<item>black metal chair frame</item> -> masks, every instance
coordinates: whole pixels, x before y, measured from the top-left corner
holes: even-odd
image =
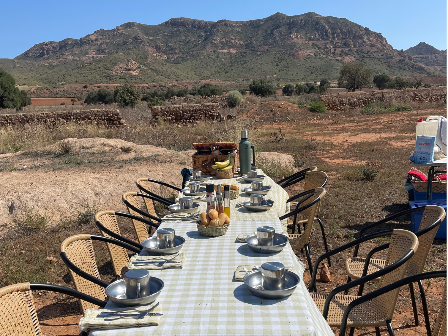
[[[143,248],[141,244],[137,242],[122,236],[110,230],[103,225],[98,221],[94,222],[100,230],[106,233],[117,240],[123,242],[132,246],[139,249],[139,250],[138,254]],[[160,224],[154,223],[141,217],[135,216],[131,214],[116,211],[115,213],[114,211],[115,216],[119,216],[128,218],[142,222],[150,226],[157,228],[158,228]]]
[[[324,229],[323,223],[322,222],[318,215],[315,217],[319,224],[321,231],[323,239],[326,252],[328,252],[329,251],[326,236]],[[310,171],[310,167],[306,169],[301,171],[297,173],[295,174],[297,174],[301,173],[305,171],[305,173],[298,178],[300,179],[295,180],[286,186],[288,186],[294,184],[304,179],[307,171]],[[296,195],[291,197],[286,201],[288,203],[293,201],[294,200],[300,196]],[[326,185],[328,181],[328,177],[326,177],[324,182],[319,186],[323,188]],[[299,234],[301,233],[301,229],[299,224],[297,227]],[[293,235],[295,232],[296,224],[295,226],[294,224],[292,231]],[[331,268],[331,262],[329,257],[328,259],[328,263]],[[296,222],[296,217],[295,220]]]
[[[64,294],[89,302],[102,308],[106,305],[107,301],[104,301],[78,291],[74,289],[57,285],[52,284],[36,283],[30,283],[30,290],[44,290],[48,291],[57,292]],[[88,336],[87,332],[82,332],[81,335],[84,336]]]
[[[131,209],[136,212],[142,216],[144,216],[160,223],[162,222],[162,219],[158,217],[152,215],[134,206],[127,201],[128,200],[123,199],[123,201],[127,207]],[[148,198],[159,202],[163,204],[168,205],[163,201],[158,196],[150,195],[138,192],[137,195],[143,198]]]
[[[147,194],[147,195],[151,195],[157,198],[157,202],[158,201],[166,205],[170,205],[175,204],[175,202],[156,194],[148,190],[142,186],[137,182],[136,183],[137,187],[143,192]],[[161,185],[172,189],[180,193],[181,189],[177,187],[164,182],[148,178],[147,181]]]
[[[343,291],[345,292],[354,287],[360,286],[358,293],[358,297],[362,295],[362,291],[365,283],[388,273],[399,267],[409,260],[414,255],[414,251],[410,250],[402,257],[397,261],[385,268],[371,274],[345,284],[333,289],[327,297],[322,315],[326,320],[328,315],[330,304],[333,297],[337,294]],[[333,255],[371,239],[390,236],[392,235],[393,231],[383,231],[356,240],[331,251],[319,257],[314,266],[312,277],[309,287],[309,291],[317,292],[316,283],[316,276],[320,262],[329,255]],[[387,327],[390,335],[394,335],[391,323],[391,320],[386,320]],[[355,328],[351,328],[350,332],[350,336],[352,336]],[[345,335],[346,322],[345,321],[344,332],[339,335]],[[376,326],[376,333],[379,334],[379,328]],[[345,310],[344,315],[347,319],[348,315]],[[362,296],[360,300],[366,296]],[[367,301],[366,299],[361,302]],[[382,287],[387,288],[388,286]],[[341,329],[342,331],[342,324]]]
[[[97,278],[90,274],[82,270],[72,263],[68,257],[67,257],[65,251],[60,253],[61,258],[68,268],[80,276],[102,287],[107,287],[110,283]],[[95,235],[90,235],[90,239],[95,240],[101,241],[114,244],[120,246],[136,253],[140,253],[141,249],[136,248],[136,247],[119,240],[112,239],[112,238]]]
[[[394,283],[371,292],[353,301],[349,304],[344,312],[342,323],[340,329],[340,336],[344,336],[347,326],[347,321],[350,311],[356,306],[388,292],[397,288],[407,285],[409,285],[415,282],[421,283],[422,280],[433,278],[444,277],[446,278],[447,274],[446,270],[441,271],[437,271],[422,273],[402,279]],[[427,308],[424,311],[426,324],[427,335],[431,336],[431,328],[429,320]],[[394,335],[392,327],[389,320],[388,326],[387,324],[389,334]],[[422,304],[427,307],[426,297],[422,297]],[[376,336],[380,335],[379,329],[380,328],[376,327]]]
[[[279,181],[277,181],[277,184],[281,186],[283,188],[285,188],[298,182],[304,179],[307,171],[310,171],[310,168],[306,168],[293,174],[284,178]]]
[[[300,205],[310,198],[314,196],[315,192],[315,189],[310,189],[312,190],[305,191],[292,197],[293,200],[298,198],[303,197],[303,198],[299,200],[296,206],[296,209],[284,215],[279,217],[280,221],[288,218],[294,215],[293,223],[293,227],[297,226],[296,225],[297,219],[297,215],[304,210],[310,207],[320,200],[319,196],[315,197],[312,201],[303,206]],[[312,265],[310,253],[309,242],[304,247],[310,271],[312,270]]]
[[[416,208],[405,210],[392,215],[387,217],[382,220],[376,222],[365,226],[361,229],[359,233],[359,237],[363,236],[364,232],[374,227],[387,222],[396,218],[410,214],[416,212],[425,211],[425,206]],[[389,244],[384,244],[373,249],[367,254],[364,265],[362,277],[365,277],[367,274],[370,261],[374,254],[380,251],[387,249],[389,246]],[[428,312],[426,302],[426,298],[422,282],[418,280],[418,285],[422,302],[425,320],[425,322],[428,326],[429,322]],[[413,283],[409,283],[409,287],[415,323],[415,324],[419,326],[418,313],[416,305],[415,294],[414,290]],[[433,229],[441,223],[440,219],[414,234],[418,237],[425,234]],[[354,250],[353,257],[358,257],[359,245],[357,245]],[[360,295],[362,295],[363,288],[363,284],[360,288]],[[351,278],[348,277],[347,283],[351,282]],[[344,293],[347,294],[347,291]]]

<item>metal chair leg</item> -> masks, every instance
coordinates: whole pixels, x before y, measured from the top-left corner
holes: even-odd
[[[422,282],[421,280],[417,282],[419,283],[418,284],[420,292],[422,303],[424,315],[426,328],[427,332],[427,335],[431,335],[431,326],[430,324],[428,311],[426,297]]]
[[[376,335],[377,336],[381,336],[380,330],[379,327],[375,327]]]
[[[327,254],[329,252],[328,247],[328,246],[325,233],[323,224],[319,217],[317,217],[317,220],[320,226],[324,243],[325,249]],[[330,257],[327,258],[328,264],[328,266],[331,267],[331,264]]]
[[[418,317],[418,313],[416,305],[414,290],[413,285],[411,282],[409,285],[411,299],[413,310],[415,322],[415,325],[418,326],[419,324]]]
[[[348,290],[347,288],[344,292],[344,295],[347,295],[348,294]],[[349,277],[348,276],[347,283],[351,282],[351,278]]]
[[[391,323],[391,320],[386,320],[387,328],[389,333],[390,334],[388,335],[395,336]]]
[[[351,326],[349,336],[353,336],[354,334],[354,329],[356,328],[352,327]]]
[[[312,275],[313,267],[311,260],[309,245],[307,244],[304,246],[305,250],[308,263],[310,275],[311,273]]]

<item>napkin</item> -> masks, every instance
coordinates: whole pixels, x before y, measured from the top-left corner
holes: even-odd
[[[234,273],[234,280],[237,281],[243,281],[245,275],[249,273],[255,272],[259,270],[259,268],[258,266],[250,265],[241,265],[237,267]]]
[[[185,261],[185,255],[182,253],[180,253],[176,256],[171,255],[161,256],[143,256],[135,255],[130,258],[130,262],[127,266],[129,270],[135,269],[158,270],[166,269],[171,268],[183,268]]]
[[[128,328],[146,326],[158,326],[162,314],[162,309],[160,304],[150,313],[155,313],[158,315],[151,315],[140,318],[141,314],[140,314],[152,308],[157,302],[150,303],[152,304],[133,307],[120,308],[116,307],[108,309],[87,309],[84,316],[81,319],[79,323],[79,328],[81,332],[91,329],[111,329]]]

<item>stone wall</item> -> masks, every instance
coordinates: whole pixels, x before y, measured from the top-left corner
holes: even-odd
[[[32,113],[28,113],[6,114],[0,115],[0,127],[30,124],[45,124],[51,126],[58,125],[70,122],[99,124],[106,125],[110,127],[119,127],[124,125],[124,122],[118,110],[100,109],[93,109],[89,110],[56,112]]]
[[[402,90],[377,90],[370,92],[348,92],[342,93],[321,95],[319,99],[324,102],[327,109],[330,110],[343,110],[347,108],[351,109],[356,108],[361,108],[370,103],[377,102],[392,103],[393,101],[406,102],[435,102],[447,99],[447,87],[437,87],[435,88],[404,89]]]
[[[168,122],[181,123],[190,123],[205,119],[210,120],[220,120],[221,116],[219,112],[219,107],[220,107],[218,103],[207,103],[203,104],[189,104],[165,106],[155,106],[151,108],[152,116],[155,120],[159,118],[163,120]]]

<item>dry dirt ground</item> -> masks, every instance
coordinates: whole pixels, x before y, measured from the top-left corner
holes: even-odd
[[[121,196],[124,192],[136,190],[135,184],[136,178],[147,176],[173,184],[180,185],[181,179],[180,172],[182,168],[191,166],[191,151],[178,152],[147,145],[138,145],[118,139],[65,139],[64,143],[37,152],[20,153],[0,155],[0,161],[3,171],[0,175],[0,222],[2,235],[15,228],[18,220],[25,211],[37,211],[48,216],[50,225],[54,225],[64,218],[82,211],[87,207],[97,210],[126,210],[121,201]],[[347,159],[341,159],[341,154],[354,144],[378,141],[379,138],[391,140],[391,145],[407,149],[413,145],[408,133],[399,135],[394,131],[404,122],[432,115],[445,115],[446,111],[423,110],[383,115],[375,115],[361,119],[356,115],[338,118],[333,115],[316,117],[312,114],[306,114],[303,119],[297,118],[297,105],[284,102],[265,102],[245,116],[255,122],[261,121],[270,123],[270,129],[282,129],[278,133],[266,136],[291,138],[292,124],[301,125],[300,136],[311,141],[331,142],[331,149],[321,153],[321,159],[329,165],[338,165],[361,164]],[[35,299],[43,329],[44,335],[78,335],[79,308],[76,301],[57,295],[45,293],[36,293]],[[413,319],[409,301],[404,301],[397,307],[393,323],[396,335],[419,335],[425,333],[424,323],[417,327],[412,324]],[[443,287],[439,285],[429,287],[428,296],[433,297],[435,302],[440,297]],[[332,283],[326,285],[328,290],[345,281],[342,274],[334,274]],[[274,155],[274,159],[292,164],[291,157]],[[356,330],[358,335],[371,335],[372,329]],[[332,180],[338,176],[330,173],[328,187],[331,191]],[[81,153],[84,161],[81,165],[76,158]],[[375,166],[375,162],[367,160],[365,164]],[[306,270],[305,281],[309,281],[309,276]],[[432,318],[437,311],[431,308]],[[441,262],[446,266],[446,255]],[[303,255],[298,255],[302,261],[306,261]]]

